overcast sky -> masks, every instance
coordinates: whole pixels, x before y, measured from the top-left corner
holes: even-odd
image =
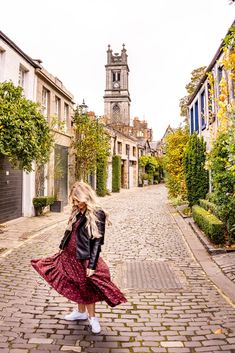
[[[195,68],[209,64],[227,31],[234,19],[235,11],[235,5],[229,5],[228,0],[89,0],[42,0],[38,1],[28,0],[1,0],[0,9],[0,29],[24,51],[33,58],[40,58],[43,62],[43,66],[51,73],[61,79],[66,88],[73,93],[76,103],[81,103],[84,97],[89,109],[102,116],[104,109],[103,97],[105,86],[105,70],[107,45],[110,44],[114,52],[120,52],[123,43],[126,44],[130,71],[129,82],[129,87],[131,98],[131,118],[137,116],[148,121],[149,127],[153,128],[155,140],[160,139],[169,123],[176,128],[182,121],[179,115],[179,99],[186,94],[185,85],[190,79],[190,73]]]

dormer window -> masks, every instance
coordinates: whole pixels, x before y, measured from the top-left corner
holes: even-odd
[[[18,85],[22,87],[25,91],[26,88],[27,82],[27,75],[28,71],[24,66],[20,64],[19,69]]]

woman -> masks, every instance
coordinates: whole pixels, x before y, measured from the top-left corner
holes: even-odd
[[[104,300],[112,307],[127,301],[125,297],[111,280],[108,267],[104,261],[100,256],[101,246],[104,242],[106,214],[98,204],[95,193],[89,185],[83,182],[76,182],[72,188],[70,198],[73,204],[72,212],[63,238],[60,244],[61,251],[53,256],[47,258],[31,260],[32,265],[37,272],[59,293],[78,304],[78,308],[63,318],[66,320],[84,320],[88,319],[93,333],[99,333],[101,330],[99,322],[95,314],[95,303]]]

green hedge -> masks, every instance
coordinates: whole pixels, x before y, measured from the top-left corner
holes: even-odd
[[[33,203],[35,210],[36,215],[41,215],[43,213],[43,209],[47,206],[53,204],[55,200],[54,196],[40,196],[38,197],[34,197],[33,199]]]
[[[108,167],[108,163],[107,158],[103,159],[103,158],[97,161],[96,180],[97,181],[96,186],[96,192],[98,196],[105,196],[107,193],[107,188],[106,186],[108,173],[107,169]]]
[[[192,213],[194,221],[195,221],[198,225],[210,239],[213,243],[218,244],[223,244],[225,241],[225,227],[224,225],[217,217],[198,205],[194,205],[192,208]]]
[[[119,192],[121,187],[121,157],[117,155],[114,155],[112,159],[112,192]]]
[[[214,203],[204,199],[200,199],[199,201],[199,205],[206,210],[211,212],[214,215],[219,218],[219,214],[217,205],[214,204]]]

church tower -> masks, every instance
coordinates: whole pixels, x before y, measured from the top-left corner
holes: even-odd
[[[127,62],[127,55],[124,43],[121,52],[121,54],[117,53],[113,53],[109,45],[108,44],[107,57],[107,64],[105,65],[106,71],[106,87],[104,97],[104,114],[107,118],[107,122],[111,124],[124,125],[130,125],[130,103],[131,101],[129,91],[128,82],[129,68]]]

